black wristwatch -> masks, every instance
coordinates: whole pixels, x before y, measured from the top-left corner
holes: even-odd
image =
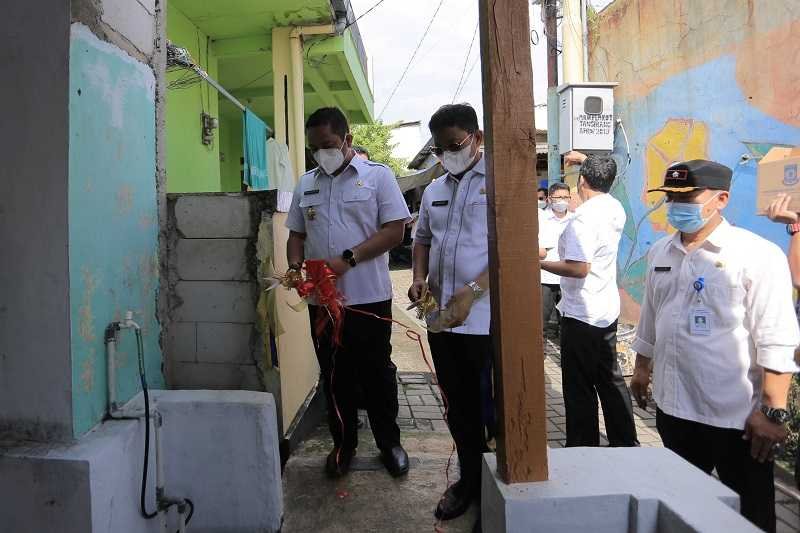
[[[342,254],[342,259],[346,262],[352,267],[355,267],[357,263],[355,257],[354,252],[350,249],[346,249]]]
[[[762,404],[761,408],[761,412],[771,421],[776,424],[783,425],[788,422],[790,418],[790,414],[786,409],[778,408],[772,408]]]

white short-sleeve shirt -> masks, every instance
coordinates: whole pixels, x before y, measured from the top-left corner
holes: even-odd
[[[743,429],[748,416],[761,400],[763,368],[781,373],[797,372],[793,351],[800,341],[800,331],[793,309],[791,276],[786,258],[778,246],[746,230],[734,227],[724,220],[698,248],[688,253],[681,241],[680,233],[662,238],[652,246],[649,252],[644,296],[633,350],[654,361],[654,398],[660,409],[672,416],[722,428]],[[706,310],[711,327],[710,335],[695,335],[690,329],[691,310],[700,306]],[[701,276],[704,282],[699,294],[694,285]]]
[[[329,176],[320,167],[302,175],[294,193],[286,224],[287,228],[295,232],[305,234],[305,259],[328,259],[341,256],[344,250],[351,249],[369,239],[386,223],[402,220],[409,221],[410,215],[405,201],[392,171],[384,165],[353,156],[347,167],[336,177]],[[338,287],[349,306],[390,300],[393,294],[388,265],[389,258],[387,253],[374,259],[362,262],[338,279]]]
[[[542,261],[555,262],[560,260],[558,248],[559,239],[573,215],[567,211],[563,217],[558,218],[550,208],[539,211],[539,248],[547,248],[547,255]],[[559,285],[562,277],[541,269],[541,284]]]
[[[599,194],[582,203],[577,209],[559,239],[559,257],[563,260],[577,261],[591,264],[589,275],[584,278],[561,277],[562,298],[557,307],[563,316],[572,318],[597,327],[606,327],[612,324],[618,319],[620,311],[620,300],[616,281],[617,273],[617,258],[619,243],[626,219],[625,211],[621,204],[609,194]]]
[[[432,293],[441,306],[445,306],[456,291],[475,279],[488,269],[487,204],[485,166],[483,156],[475,166],[458,180],[447,174],[438,178],[427,186],[422,198],[415,236],[415,242],[430,246],[428,282]],[[488,335],[490,323],[490,299],[488,290],[481,299],[475,302],[464,324],[448,331],[454,333],[478,335]]]

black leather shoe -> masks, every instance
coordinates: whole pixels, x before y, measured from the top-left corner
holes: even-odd
[[[381,452],[381,459],[390,474],[394,477],[399,477],[407,474],[409,467],[409,458],[402,446],[398,445],[388,450]]]
[[[474,492],[464,483],[458,481],[449,487],[443,495],[437,507],[435,514],[436,518],[440,520],[450,520],[458,517],[462,515],[467,511],[475,497]]]
[[[349,472],[352,459],[356,453],[356,449],[340,449],[335,447],[329,454],[327,458],[325,470],[327,475],[332,478],[336,478],[344,476]]]

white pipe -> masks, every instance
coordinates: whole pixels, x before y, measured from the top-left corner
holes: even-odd
[[[117,411],[116,392],[116,335],[112,338],[106,339],[107,359],[108,403],[109,414],[113,417],[114,413]]]
[[[187,528],[185,512],[186,508],[185,504],[178,506],[178,527],[179,525],[178,533],[186,533],[188,528]]]
[[[583,53],[582,22],[580,14],[580,0],[563,0],[562,4],[563,8],[562,27],[562,68],[563,82],[566,84],[579,83],[584,81],[583,63]]]

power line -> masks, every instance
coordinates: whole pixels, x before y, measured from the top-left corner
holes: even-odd
[[[383,114],[391,102],[397,90],[404,79],[425,38],[427,35],[438,13],[444,2],[444,0],[440,0],[440,1],[429,22],[426,28],[402,74],[395,85],[386,103],[378,116],[379,119]]]
[[[379,0],[379,1],[356,18],[352,22],[348,22],[344,28],[343,31],[347,29],[356,23],[362,18],[381,5],[385,0]]]
[[[478,33],[479,23],[476,23],[475,29],[471,39],[469,47],[467,53],[465,57],[464,62],[456,88],[451,103],[454,103],[457,96],[460,91],[461,86],[464,79],[464,75],[466,71],[469,59],[477,33]]]
[[[457,92],[453,100],[454,101],[463,90],[465,88],[466,84],[470,77],[475,67],[480,60],[480,53],[475,59],[472,64],[469,70]]]

